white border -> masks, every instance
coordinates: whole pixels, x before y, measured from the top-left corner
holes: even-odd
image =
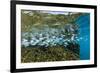
[[[62,66],[68,66],[77,65],[81,65],[94,64],[94,10],[92,9],[76,8],[64,7],[57,7],[43,6],[28,5],[16,5],[16,69],[31,68],[47,67]],[[21,47],[20,49],[21,45],[21,40],[20,42],[21,38],[21,9],[32,10],[47,10],[58,11],[62,11],[77,12],[84,12],[82,13],[86,12],[90,13],[90,25],[91,23],[90,28],[90,49],[91,47],[90,52],[90,60],[85,60],[71,61],[66,61],[52,62],[46,62],[32,63],[21,63]]]

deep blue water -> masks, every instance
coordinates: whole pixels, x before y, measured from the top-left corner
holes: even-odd
[[[90,59],[90,14],[85,14],[87,15],[82,15],[76,20],[76,24],[80,25],[79,26],[79,32],[78,41],[80,45],[80,59],[82,60],[86,60]]]

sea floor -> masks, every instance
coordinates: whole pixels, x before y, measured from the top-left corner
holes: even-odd
[[[31,47],[27,48],[21,48],[21,62],[23,63],[38,62],[42,62],[57,61],[65,61],[69,60],[67,61],[72,60],[80,60],[80,58],[79,54],[76,53],[68,49],[65,50],[63,47],[54,47],[44,48],[46,49],[42,48],[39,48],[35,47],[37,48]]]

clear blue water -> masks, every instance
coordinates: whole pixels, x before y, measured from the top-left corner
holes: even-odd
[[[86,60],[90,59],[90,14],[85,14],[87,15],[82,15],[76,20],[76,24],[80,25],[79,26],[79,33],[80,33],[78,37],[78,41],[80,45],[80,59],[82,60]]]

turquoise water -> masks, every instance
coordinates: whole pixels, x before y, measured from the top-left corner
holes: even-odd
[[[87,15],[82,15],[76,20],[76,24],[80,25],[79,26],[79,32],[78,41],[80,45],[80,59],[82,60],[86,60],[90,59],[90,14],[85,14]]]

